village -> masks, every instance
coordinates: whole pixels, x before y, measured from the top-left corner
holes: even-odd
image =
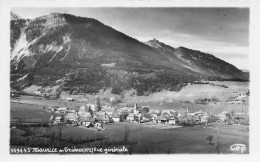
[[[52,107],[50,106],[45,108],[45,112],[46,111],[52,114],[49,123],[51,125],[76,126],[80,128],[84,128],[92,130],[100,131],[105,129],[104,124],[111,123],[129,123],[139,125],[146,127],[161,129],[166,129],[177,128],[185,126],[208,125],[212,123],[223,124],[232,125],[230,124],[248,125],[248,114],[242,112],[236,113],[233,111],[224,111],[218,114],[214,115],[210,115],[208,112],[200,110],[201,111],[192,112],[187,108],[181,108],[185,110],[181,112],[175,111],[173,107],[173,109],[167,109],[161,110],[153,109],[148,106],[140,106],[136,104],[132,107],[122,107],[120,108],[107,105],[102,107],[98,97],[97,104],[87,103],[89,104],[84,103],[80,108],[76,109],[70,109],[67,107]],[[74,99],[69,98],[66,100],[73,102]]]

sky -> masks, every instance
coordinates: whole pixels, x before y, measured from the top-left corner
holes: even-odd
[[[61,13],[66,13],[85,17],[94,18],[111,27],[132,37],[144,42],[155,38],[156,39],[175,48],[182,46],[192,49],[212,54],[221,59],[234,65],[240,69],[249,69],[249,8],[164,8],[100,8],[95,8],[90,8],[12,8],[12,11],[23,18],[28,18],[32,19],[41,16],[56,12]]]

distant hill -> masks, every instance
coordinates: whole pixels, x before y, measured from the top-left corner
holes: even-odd
[[[196,80],[247,80],[247,77],[238,69],[234,66],[209,54],[204,53],[181,47],[175,49],[156,40],[153,40],[143,43],[112,28],[94,19],[65,14],[53,13],[31,20],[17,19],[11,20],[11,86],[14,88],[23,88],[33,84],[42,86],[51,85],[62,85],[63,90],[74,92],[96,93],[101,89],[112,87],[113,93],[119,93],[123,90],[132,88],[137,89],[138,94],[142,95],[146,92],[153,92],[167,89],[177,91],[186,83]]]
[[[240,70],[231,64],[228,63],[214,56],[214,55],[190,49],[184,47],[174,48],[159,41],[155,39],[154,39],[144,43],[152,47],[160,53],[169,59],[172,63],[177,65],[179,67],[184,67],[189,69],[195,72],[209,76],[213,76],[227,79],[230,78],[239,78],[243,79],[247,78],[243,75],[243,71]]]

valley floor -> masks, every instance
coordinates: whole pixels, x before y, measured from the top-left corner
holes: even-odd
[[[72,126],[62,128],[62,136],[65,138],[85,139],[102,138],[102,140],[81,145],[81,147],[86,146],[86,147],[91,146],[101,147],[122,146],[122,142],[124,137],[124,126],[127,124],[130,130],[129,135],[129,139],[127,145],[130,149],[132,154],[136,154],[140,153],[144,154],[155,153],[206,153],[215,154],[217,153],[216,146],[216,136],[218,130],[220,139],[221,153],[234,153],[230,150],[230,146],[234,144],[245,144],[247,148],[246,153],[249,153],[249,132],[246,126],[238,125],[224,125],[218,124],[204,125],[200,125],[192,127],[184,127],[169,129],[161,129],[149,128],[143,124],[125,123],[118,123],[104,124],[105,130],[99,131],[95,131]],[[74,108],[82,105],[82,103],[53,100],[44,100],[28,96],[22,96],[21,99],[11,99],[11,121],[19,119],[20,120],[30,121],[31,120],[48,121],[51,115],[51,114],[44,111],[42,107],[47,105],[58,106],[66,105],[69,107]],[[203,111],[207,109],[208,111],[217,109],[221,107],[221,110],[230,110],[232,109],[240,111],[242,105],[230,104],[226,104],[219,106],[210,106],[198,104],[174,103],[165,102],[163,103],[140,103],[140,105],[146,105],[160,109],[174,107],[189,106],[191,111],[203,110]],[[11,137],[17,135],[20,130],[16,128],[11,128]],[[211,145],[206,139],[206,137],[211,135],[214,137]],[[54,126],[52,130],[58,134],[60,128]],[[37,128],[41,130],[46,128]],[[15,145],[11,145],[12,148]]]

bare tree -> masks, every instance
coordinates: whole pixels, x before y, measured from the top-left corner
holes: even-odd
[[[63,139],[62,138],[62,126],[59,126],[59,140]]]
[[[213,136],[211,135],[207,137],[206,136],[206,140],[210,141],[209,142],[209,144],[213,144],[211,143],[213,139]]]
[[[216,133],[216,150],[219,155],[221,152],[221,139],[219,133],[219,129]]]
[[[125,143],[126,144],[127,144],[129,139],[130,129],[128,125],[125,125],[124,128],[123,140]]]

